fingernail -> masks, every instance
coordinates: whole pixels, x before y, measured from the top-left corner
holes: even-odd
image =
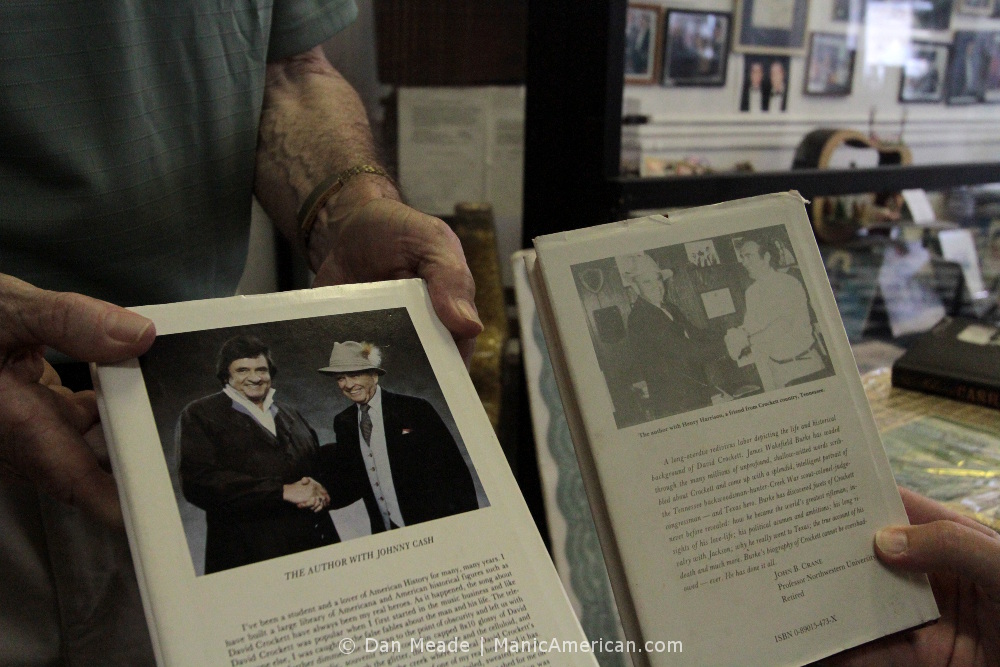
[[[883,553],[894,556],[903,554],[908,549],[908,539],[904,530],[890,528],[881,530],[876,533],[875,541],[877,546]]]
[[[467,301],[463,299],[456,299],[456,306],[458,309],[466,319],[474,322],[482,328],[483,325],[474,307]]]
[[[142,339],[153,323],[149,320],[136,314],[126,311],[113,311],[105,316],[104,323],[105,333],[116,340],[125,343],[135,343]]]

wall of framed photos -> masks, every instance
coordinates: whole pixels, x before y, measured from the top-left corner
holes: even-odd
[[[1000,142],[1000,0],[646,0],[630,3],[626,22],[624,116],[644,122],[623,127],[623,172],[662,175],[706,167],[721,172],[748,163],[756,170],[786,170],[803,135],[816,128],[855,129],[888,142],[902,141],[912,150],[914,165],[995,160]],[[842,157],[859,166],[874,166],[875,154]]]

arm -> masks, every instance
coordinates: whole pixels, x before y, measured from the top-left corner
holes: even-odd
[[[1000,664],[1000,557],[1000,536],[995,532],[928,499],[902,488],[900,492],[912,526],[888,527],[875,535],[876,555],[891,568],[928,573],[942,617],[933,625],[906,633],[885,638],[831,658],[827,664],[846,666],[875,665],[879,666],[902,665],[909,667],[956,667]]]
[[[140,355],[148,349],[156,335],[152,322],[124,309],[80,295],[43,291],[15,278],[0,274],[0,445],[0,473],[32,481],[57,499],[78,506],[111,525],[121,525],[122,519],[113,477],[102,468],[87,441],[101,436],[93,391],[74,394],[59,386],[57,377],[42,359],[45,345],[87,361],[110,362]]]
[[[483,329],[474,304],[475,287],[458,239],[444,222],[403,205],[394,184],[384,177],[368,174],[354,175],[320,212],[306,247],[302,246],[296,214],[313,189],[329,176],[362,164],[379,164],[364,109],[355,91],[328,62],[320,47],[268,65],[256,161],[255,192],[267,212],[288,239],[305,253],[319,285],[416,277],[426,279],[435,311],[457,340],[466,355],[471,354],[474,337]]]
[[[285,499],[286,486],[293,486],[302,480],[288,485],[283,484],[280,470],[273,459],[251,461],[249,454],[252,442],[236,442],[229,425],[214,416],[203,404],[195,403],[185,408],[178,423],[177,436],[180,453],[180,475],[183,493],[187,500],[203,510],[233,513],[282,510],[289,502],[302,502],[301,494],[294,494],[294,500]],[[238,468],[231,463],[220,461],[219,450],[238,446],[243,448],[245,467]]]

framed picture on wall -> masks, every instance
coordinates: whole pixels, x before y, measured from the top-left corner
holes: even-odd
[[[746,53],[765,53],[795,55],[802,55],[805,51],[805,38],[809,5],[808,0],[738,0],[737,5],[736,36],[733,49]]]
[[[985,42],[985,49],[987,62],[983,98],[985,102],[992,103],[1000,103],[1000,32],[991,32]]]
[[[770,112],[783,112],[787,109],[790,57],[781,55],[747,54],[744,58],[744,72],[739,111],[751,113]]]
[[[852,87],[854,64],[856,51],[851,46],[846,34],[812,32],[810,36],[810,43],[804,80],[804,94],[819,96],[845,96],[850,94]]]
[[[666,15],[664,55],[661,69],[663,86],[721,86],[725,85],[731,35],[731,13],[678,10],[669,10]]]
[[[629,84],[654,84],[658,77],[658,70],[662,9],[659,5],[630,3],[627,9],[624,63],[625,82]]]
[[[977,103],[984,101],[990,58],[990,46],[994,33],[974,31],[955,31],[946,80],[946,103],[956,105]]]
[[[907,103],[915,102],[934,103],[942,102],[944,95],[944,84],[946,77],[949,46],[945,44],[915,41],[910,43],[908,53],[901,71],[899,101]]]
[[[913,14],[914,28],[919,30],[936,31],[944,31],[949,29],[954,0],[923,0],[919,2],[911,2]]]
[[[995,8],[995,0],[957,0],[956,11],[961,14],[983,16],[992,16]]]

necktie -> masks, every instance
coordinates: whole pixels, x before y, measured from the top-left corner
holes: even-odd
[[[360,406],[361,413],[360,428],[366,444],[370,445],[370,441],[373,427],[369,412],[370,407],[367,403]]]

